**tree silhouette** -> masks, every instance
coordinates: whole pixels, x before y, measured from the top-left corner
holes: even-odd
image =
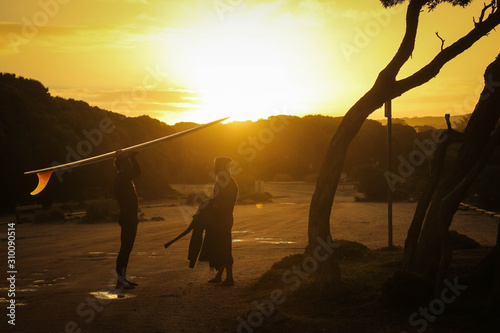
[[[500,23],[500,12],[498,8],[498,0],[494,0],[483,9],[478,20],[474,22],[474,27],[465,35],[449,46],[441,49],[431,61],[413,74],[403,79],[396,79],[399,71],[412,55],[414,49],[419,22],[420,12],[425,8],[432,10],[440,3],[447,2],[453,5],[467,6],[471,1],[410,0],[407,8],[405,33],[399,48],[395,55],[385,68],[380,72],[372,88],[349,109],[331,140],[319,172],[316,188],[311,201],[308,229],[308,244],[307,251],[311,253],[323,241],[331,238],[330,227],[330,219],[333,201],[348,149],[351,142],[368,116],[386,102],[397,97],[410,90],[427,82],[436,76],[444,65],[458,55],[466,50],[482,37],[486,35]],[[341,276],[339,266],[334,257],[330,256],[327,260],[319,262],[318,269],[316,273],[316,282],[320,290],[336,289],[340,287]],[[382,4],[387,7],[402,4],[404,0],[396,0],[390,1],[382,0]]]
[[[439,293],[443,289],[442,282],[446,278],[452,257],[452,247],[449,228],[460,203],[470,186],[487,163],[495,148],[500,145],[500,129],[497,125],[500,117],[500,55],[488,67],[484,75],[485,85],[475,109],[463,134],[452,130],[448,119],[448,130],[442,134],[443,140],[434,159],[434,171],[432,180],[420,200],[405,243],[405,252],[403,266],[404,273],[412,273],[435,282],[435,291]],[[461,142],[461,148],[450,170],[446,172],[447,176],[442,182],[443,156],[450,143]],[[498,258],[498,249],[493,249],[493,258]],[[442,180],[441,186],[436,185]]]

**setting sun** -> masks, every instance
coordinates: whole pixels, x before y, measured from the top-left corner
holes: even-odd
[[[191,38],[190,42],[183,45],[178,53],[179,59],[176,63],[181,67],[176,71],[180,81],[197,90],[199,97],[197,109],[188,112],[200,122],[225,116],[230,116],[232,120],[255,120],[292,110],[305,112],[321,95],[317,88],[322,80],[320,72],[326,69],[319,68],[317,62],[303,62],[304,57],[308,52],[305,38],[296,37],[293,43],[286,43],[292,39],[287,32],[272,26],[256,26],[250,22],[246,24],[239,23],[227,24],[220,28],[209,29]]]

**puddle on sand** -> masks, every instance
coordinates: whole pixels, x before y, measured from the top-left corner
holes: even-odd
[[[232,234],[243,236],[248,234],[252,234],[255,232],[247,230],[242,230],[240,231],[232,231]]]
[[[37,291],[37,289],[33,288],[16,288],[16,292],[21,292],[19,293],[26,292],[30,292]],[[0,288],[0,291],[7,291],[11,288],[8,287],[4,287],[6,288]]]
[[[121,299],[132,298],[136,295],[123,293],[117,291],[111,290],[107,291],[102,291],[90,292],[90,294],[99,299]]]
[[[88,256],[91,257],[102,257],[107,253],[101,252],[88,252]]]
[[[54,284],[55,283],[59,281],[65,280],[65,277],[57,277],[53,279],[49,279],[48,281],[42,280],[35,280],[31,283],[30,287],[38,288],[44,286],[53,286]],[[32,291],[31,289],[30,291]]]
[[[50,286],[54,285],[50,282],[49,282],[42,280],[36,280],[34,281],[33,281],[31,286],[36,288],[37,287],[46,286]]]
[[[93,260],[110,259],[115,259],[118,253],[109,253],[96,251],[93,251],[89,252],[84,252],[76,257],[81,258],[81,257],[85,258],[93,258]]]
[[[232,243],[236,242],[255,241],[264,244],[282,245],[293,244],[297,242],[292,241],[287,241],[280,238],[262,238],[244,239],[240,239],[236,238],[238,239],[232,239]]]
[[[159,257],[160,255],[156,252],[150,252],[152,253],[144,252],[135,252],[137,253],[132,253],[132,254],[144,256],[153,257]]]
[[[270,238],[255,238],[256,241],[260,243],[269,244],[280,245],[293,244],[296,242],[291,241],[287,241],[280,239],[282,238],[276,238],[272,237]]]

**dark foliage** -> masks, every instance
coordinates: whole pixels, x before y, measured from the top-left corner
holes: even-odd
[[[54,162],[65,163],[68,156],[73,161],[76,153],[81,157],[88,157],[122,148],[196,126],[194,123],[181,123],[171,126],[146,116],[131,118],[90,106],[85,102],[52,97],[40,82],[17,77],[12,74],[0,74],[0,153],[2,157],[0,183],[1,191],[0,210],[11,208],[17,204],[48,203],[56,201],[68,201],[83,202],[87,200],[112,197],[111,186],[116,172],[110,161],[75,169],[71,172],[64,172],[59,179],[56,173],[44,192],[34,197],[29,195],[37,183],[36,176],[23,174],[23,172],[48,166]],[[190,136],[141,151],[138,156],[143,172],[135,182],[139,196],[148,199],[164,198],[175,195],[168,184],[190,183],[207,184],[215,181],[211,173],[214,156],[230,156],[235,162],[235,176],[242,194],[253,192],[255,180],[271,181],[277,179],[303,181],[318,173],[324,153],[342,118],[317,115],[301,117],[289,116],[272,117],[254,122],[247,121],[213,126]],[[356,170],[361,166],[373,166],[379,170],[385,170],[387,164],[386,145],[386,127],[373,120],[367,120],[352,143],[344,165],[348,180],[352,180]],[[393,170],[398,170],[398,155],[406,159],[415,148],[414,139],[423,140],[431,136],[431,132],[418,133],[410,126],[403,124],[393,124]],[[397,187],[412,195],[419,190],[419,186],[428,176],[428,167],[425,163]],[[367,179],[378,186],[373,192],[385,198],[387,190],[385,178]],[[103,119],[109,119],[110,130],[100,138],[95,131],[100,130]],[[93,136],[94,144],[88,137],[90,132]],[[496,163],[499,158],[491,160]]]
[[[426,3],[427,7],[431,10],[435,8],[437,6],[442,3],[449,3],[453,5],[454,6],[460,6],[464,7],[468,5],[473,1],[471,0],[428,0]],[[404,0],[381,0],[382,5],[387,8],[388,7],[392,7],[402,3],[406,1]]]

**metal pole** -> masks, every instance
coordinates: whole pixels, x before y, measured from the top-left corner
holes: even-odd
[[[387,169],[389,174],[392,174],[392,101],[390,100],[385,103],[385,115],[387,118],[387,159],[388,165]],[[392,212],[392,190],[388,185],[388,247],[391,248],[393,247]]]

